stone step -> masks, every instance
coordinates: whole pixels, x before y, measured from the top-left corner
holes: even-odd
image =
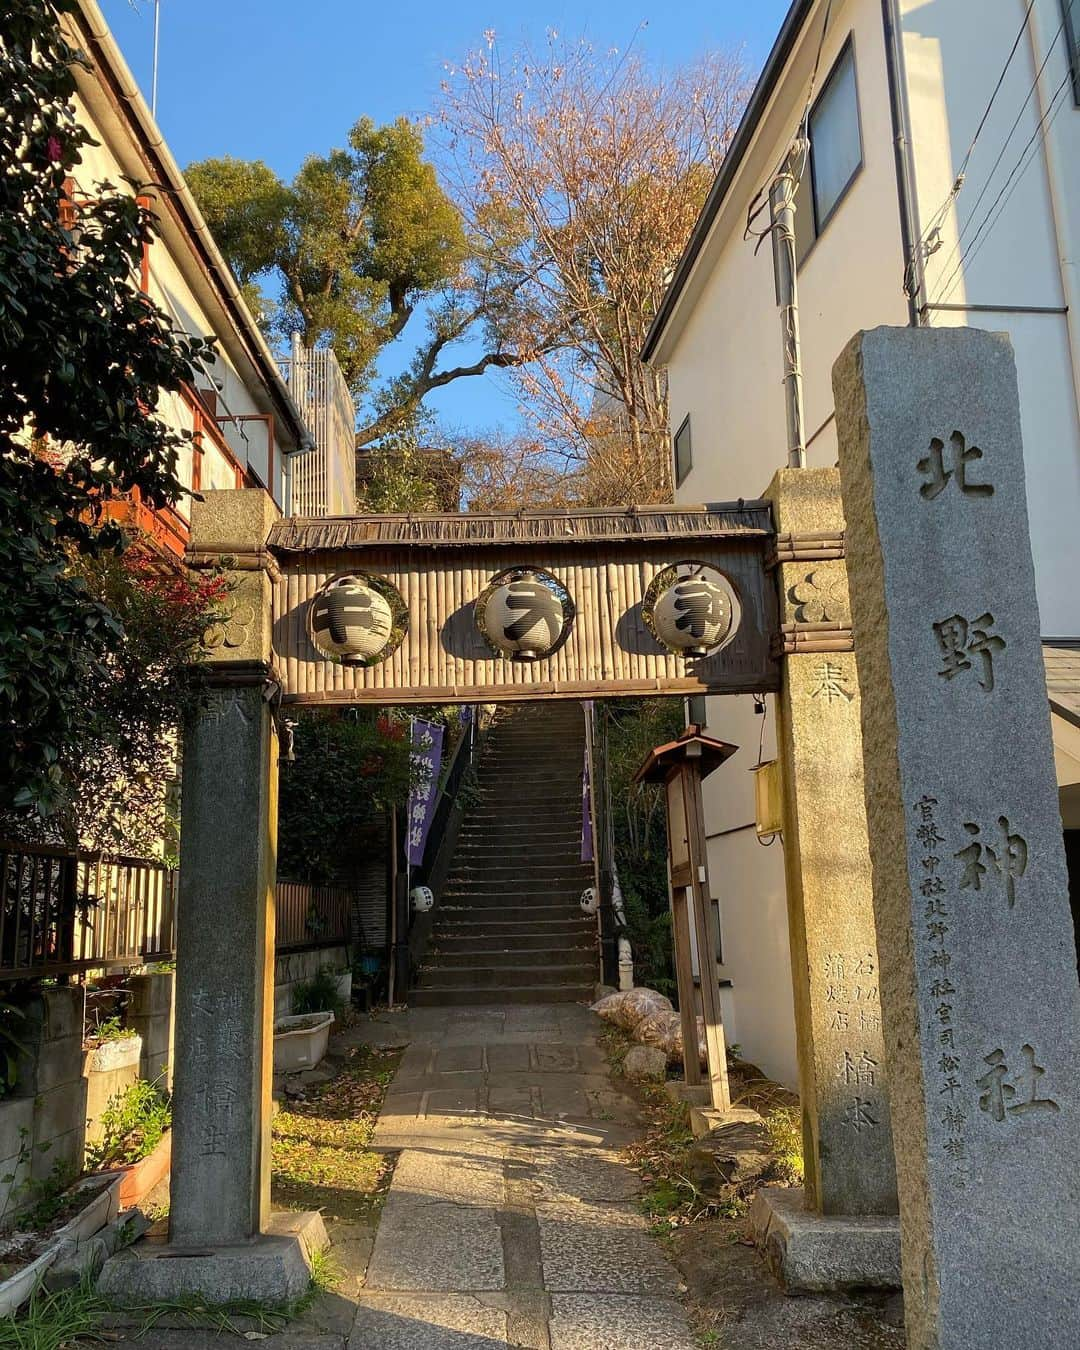
[[[426,970],[445,969],[471,970],[481,968],[499,969],[509,967],[533,968],[551,966],[591,966],[595,961],[595,944],[568,945],[561,941],[555,944],[548,943],[532,948],[524,948],[519,943],[489,946],[479,949],[472,945],[452,948],[446,944],[436,943],[428,952],[420,969]]]
[[[421,988],[429,982],[445,988],[534,987],[569,984],[584,984],[596,976],[596,961],[587,961],[563,965],[485,965],[468,968],[431,966],[422,968],[420,978]]]
[[[578,902],[588,882],[580,879],[538,879],[534,882],[527,878],[507,879],[497,882],[465,877],[452,877],[441,895],[440,903],[458,906],[463,903],[475,903],[479,905],[512,906],[519,904],[527,906],[536,903],[561,903],[571,905]]]
[[[557,986],[537,986],[472,988],[459,988],[436,985],[421,986],[410,991],[409,1003],[416,1007],[467,1006],[475,1004],[542,1004],[549,1003],[592,1002],[594,983]]]
[[[503,919],[496,915],[489,917],[486,912],[476,913],[466,910],[457,910],[451,914],[465,916],[448,918],[443,911],[437,911],[437,923],[432,941],[439,942],[449,939],[475,941],[481,938],[496,941],[534,939],[539,943],[560,943],[584,934],[590,941],[595,940],[596,922],[594,917],[584,916],[562,917],[551,919]]]
[[[531,925],[535,923],[547,921],[568,922],[581,913],[577,905],[564,902],[560,904],[545,904],[537,903],[532,906],[448,904],[444,902],[438,909],[440,925],[445,922],[464,921],[479,925],[492,931],[494,923],[499,922]]]
[[[534,878],[538,880],[561,879],[572,881],[585,874],[592,875],[592,864],[578,860],[567,863],[560,861],[548,861],[541,855],[521,860],[513,860],[485,863],[478,870],[483,879],[495,881],[510,881],[525,877]],[[470,870],[455,866],[452,874],[457,875]]]
[[[538,918],[541,911],[549,911],[549,917],[571,918],[581,913],[579,893],[572,891],[554,891],[531,893],[489,893],[460,891],[443,897],[439,907],[441,912],[471,911],[479,917],[503,915],[509,920],[517,916],[523,919]]]
[[[477,931],[437,930],[429,949],[432,959],[462,955],[475,956],[485,953],[519,952],[523,955],[529,952],[549,952],[592,951],[596,944],[596,932],[594,924],[591,931],[582,925],[575,929],[566,924],[564,931],[538,933],[523,925],[506,925],[506,927],[525,930],[510,932],[491,932],[486,925],[475,925]]]

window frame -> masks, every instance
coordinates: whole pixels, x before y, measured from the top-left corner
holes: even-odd
[[[688,412],[680,424],[672,439],[673,469],[674,485],[676,489],[684,483],[692,470],[693,463],[691,417]],[[685,470],[680,474],[679,441],[685,432],[687,453]]]
[[[1075,108],[1080,108],[1080,5],[1077,0],[1061,0],[1064,29],[1067,46],[1066,54],[1071,74]]]
[[[796,256],[797,265],[801,266],[845,200],[865,166],[865,143],[863,133],[857,56],[853,31],[849,32],[811,105],[806,124],[809,143],[806,166],[797,193],[797,223],[800,213],[810,221],[811,234],[804,250]],[[848,59],[850,58],[855,99],[855,122],[860,157],[826,214],[819,216],[818,196],[812,128],[815,116],[838,75]]]

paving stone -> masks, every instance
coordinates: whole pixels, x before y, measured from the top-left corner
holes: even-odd
[[[434,1072],[439,1073],[455,1073],[484,1070],[484,1045],[477,1045],[450,1046],[437,1050],[434,1059]]]
[[[550,1350],[651,1350],[661,1347],[665,1350],[696,1350],[697,1344],[679,1304],[675,1300],[601,1294],[555,1294],[552,1298],[552,1315],[550,1325]]]
[[[492,1115],[505,1115],[532,1118],[535,1113],[532,1088],[523,1086],[495,1084],[489,1087],[487,1097],[487,1112]]]
[[[348,1350],[494,1350],[507,1345],[505,1312],[486,1306],[469,1294],[445,1294],[434,1297],[408,1294],[365,1294],[362,1299]]]
[[[382,1214],[366,1282],[371,1290],[404,1291],[497,1290],[503,1288],[504,1274],[501,1235],[494,1209],[435,1201],[418,1205],[395,1196],[392,1190]]]
[[[504,1168],[506,1147],[496,1144],[482,1154],[470,1154],[464,1150],[455,1152],[411,1149],[403,1152],[397,1162],[393,1179],[393,1192],[395,1203],[407,1198],[410,1203],[440,1201],[485,1207],[495,1207],[503,1204],[505,1193]]]
[[[491,1073],[496,1074],[511,1072],[527,1072],[530,1068],[530,1047],[526,1044],[507,1044],[497,1043],[486,1046],[488,1067]]]
[[[475,1114],[479,1108],[479,1088],[446,1088],[428,1091],[424,1096],[422,1111],[425,1116],[440,1115],[460,1116]]]
[[[536,1044],[530,1047],[533,1069],[542,1072],[553,1072],[574,1073],[581,1067],[576,1045],[556,1044]]]
[[[649,1234],[644,1216],[622,1205],[582,1203],[577,1205],[542,1203],[535,1206],[540,1230],[545,1287],[551,1291],[566,1292],[671,1294],[675,1291],[679,1278]]]
[[[538,1200],[553,1202],[575,1202],[583,1200],[608,1201],[633,1199],[641,1187],[635,1173],[619,1162],[616,1154],[598,1148],[594,1145],[579,1146],[565,1144],[532,1148],[528,1155],[533,1167],[533,1182]]]

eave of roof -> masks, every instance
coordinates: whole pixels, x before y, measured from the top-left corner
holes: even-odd
[[[748,150],[758,125],[808,17],[818,0],[793,0],[779,33],[748,103],[730,146],[655,316],[646,335],[641,354],[642,360],[648,362],[652,359],[688,281],[722,204]]]
[[[299,449],[313,445],[310,432],[280,373],[278,366],[205,222],[181,172],[136,83],[96,0],[78,0],[78,9],[72,17],[86,37],[92,64],[96,63],[101,84],[120,111],[138,145],[141,156],[151,169],[150,181],[167,190],[165,198],[184,231],[205,278],[237,334],[251,364],[263,382],[282,424],[289,429]]]
[[[645,506],[622,510],[576,510],[490,514],[467,513],[370,515],[357,517],[287,518],[274,523],[267,542],[269,549],[282,553],[410,546],[425,548],[462,548],[516,545],[575,546],[585,543],[637,543],[642,541],[732,538],[765,539],[774,535],[769,504],[761,500],[698,506]]]
[[[1073,639],[1051,639],[1043,639],[1043,654],[1050,706],[1056,714],[1075,726],[1080,727],[1080,641]]]

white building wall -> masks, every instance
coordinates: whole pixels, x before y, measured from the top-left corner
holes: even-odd
[[[959,308],[930,310],[932,324],[966,324],[1008,331],[1016,348],[1032,530],[1043,633],[1058,636],[1080,635],[1080,591],[1074,580],[1080,558],[1080,421],[1080,115],[1067,84],[1056,106],[1051,103],[1069,70],[1062,38],[1060,0],[1035,0],[1029,34],[1022,42],[980,138],[955,205],[941,214],[942,247],[927,260],[928,298]],[[669,365],[671,428],[691,416],[694,467],[676,497],[694,502],[758,495],[786,457],[780,335],[770,250],[742,240],[747,205],[782,158],[802,114],[824,6],[819,4],[807,23],[664,335],[656,359]],[[858,329],[909,322],[902,282],[904,263],[880,0],[851,0],[835,6],[820,61],[823,80],[850,33],[854,39],[864,167],[800,267],[799,290],[806,422],[810,464],[836,463],[830,369],[841,349]],[[795,1078],[782,856],[755,843],[752,781],[743,770],[756,761],[759,724],[750,699],[710,699],[708,730],[742,748],[704,787],[711,873],[721,901],[725,967],[733,983],[734,1033],[748,1056],[788,1083]],[[902,0],[902,88],[910,121],[919,235],[933,221],[948,193],[1023,20],[1028,0]],[[1032,156],[976,250],[970,249],[978,218],[964,237],[969,263],[950,281],[958,256],[954,251],[1017,115],[1020,121],[978,213],[993,201],[1030,140]],[[1037,126],[1049,111],[1045,148]],[[1035,71],[1046,57],[1045,69],[1034,91]]]
[[[149,250],[149,296],[185,331],[196,337],[215,336],[216,327],[198,300],[184,272],[196,264],[192,258],[181,259],[172,252],[167,237],[157,237]],[[103,127],[78,94],[74,100],[79,121],[91,130],[97,144],[84,147],[81,162],[73,172],[77,196],[93,197],[104,181],[119,191],[132,191],[124,176],[131,173],[131,147],[115,144],[115,127]],[[264,411],[230,359],[223,343],[218,341],[216,358],[195,378],[196,387],[217,389],[219,416],[250,416]],[[267,428],[265,422],[224,423],[219,427],[226,442],[241,464],[248,464],[271,490],[276,500],[281,501],[281,445],[276,447],[272,484],[268,483]],[[226,457],[208,439],[204,439],[200,486],[205,489],[236,487],[236,472]],[[193,415],[179,396],[164,395],[158,413],[177,429],[191,431]],[[180,477],[186,487],[192,486],[190,448],[181,456]],[[146,192],[159,215],[164,217],[165,205],[155,203],[159,191],[149,187]],[[183,501],[176,508],[184,519],[189,514]]]

